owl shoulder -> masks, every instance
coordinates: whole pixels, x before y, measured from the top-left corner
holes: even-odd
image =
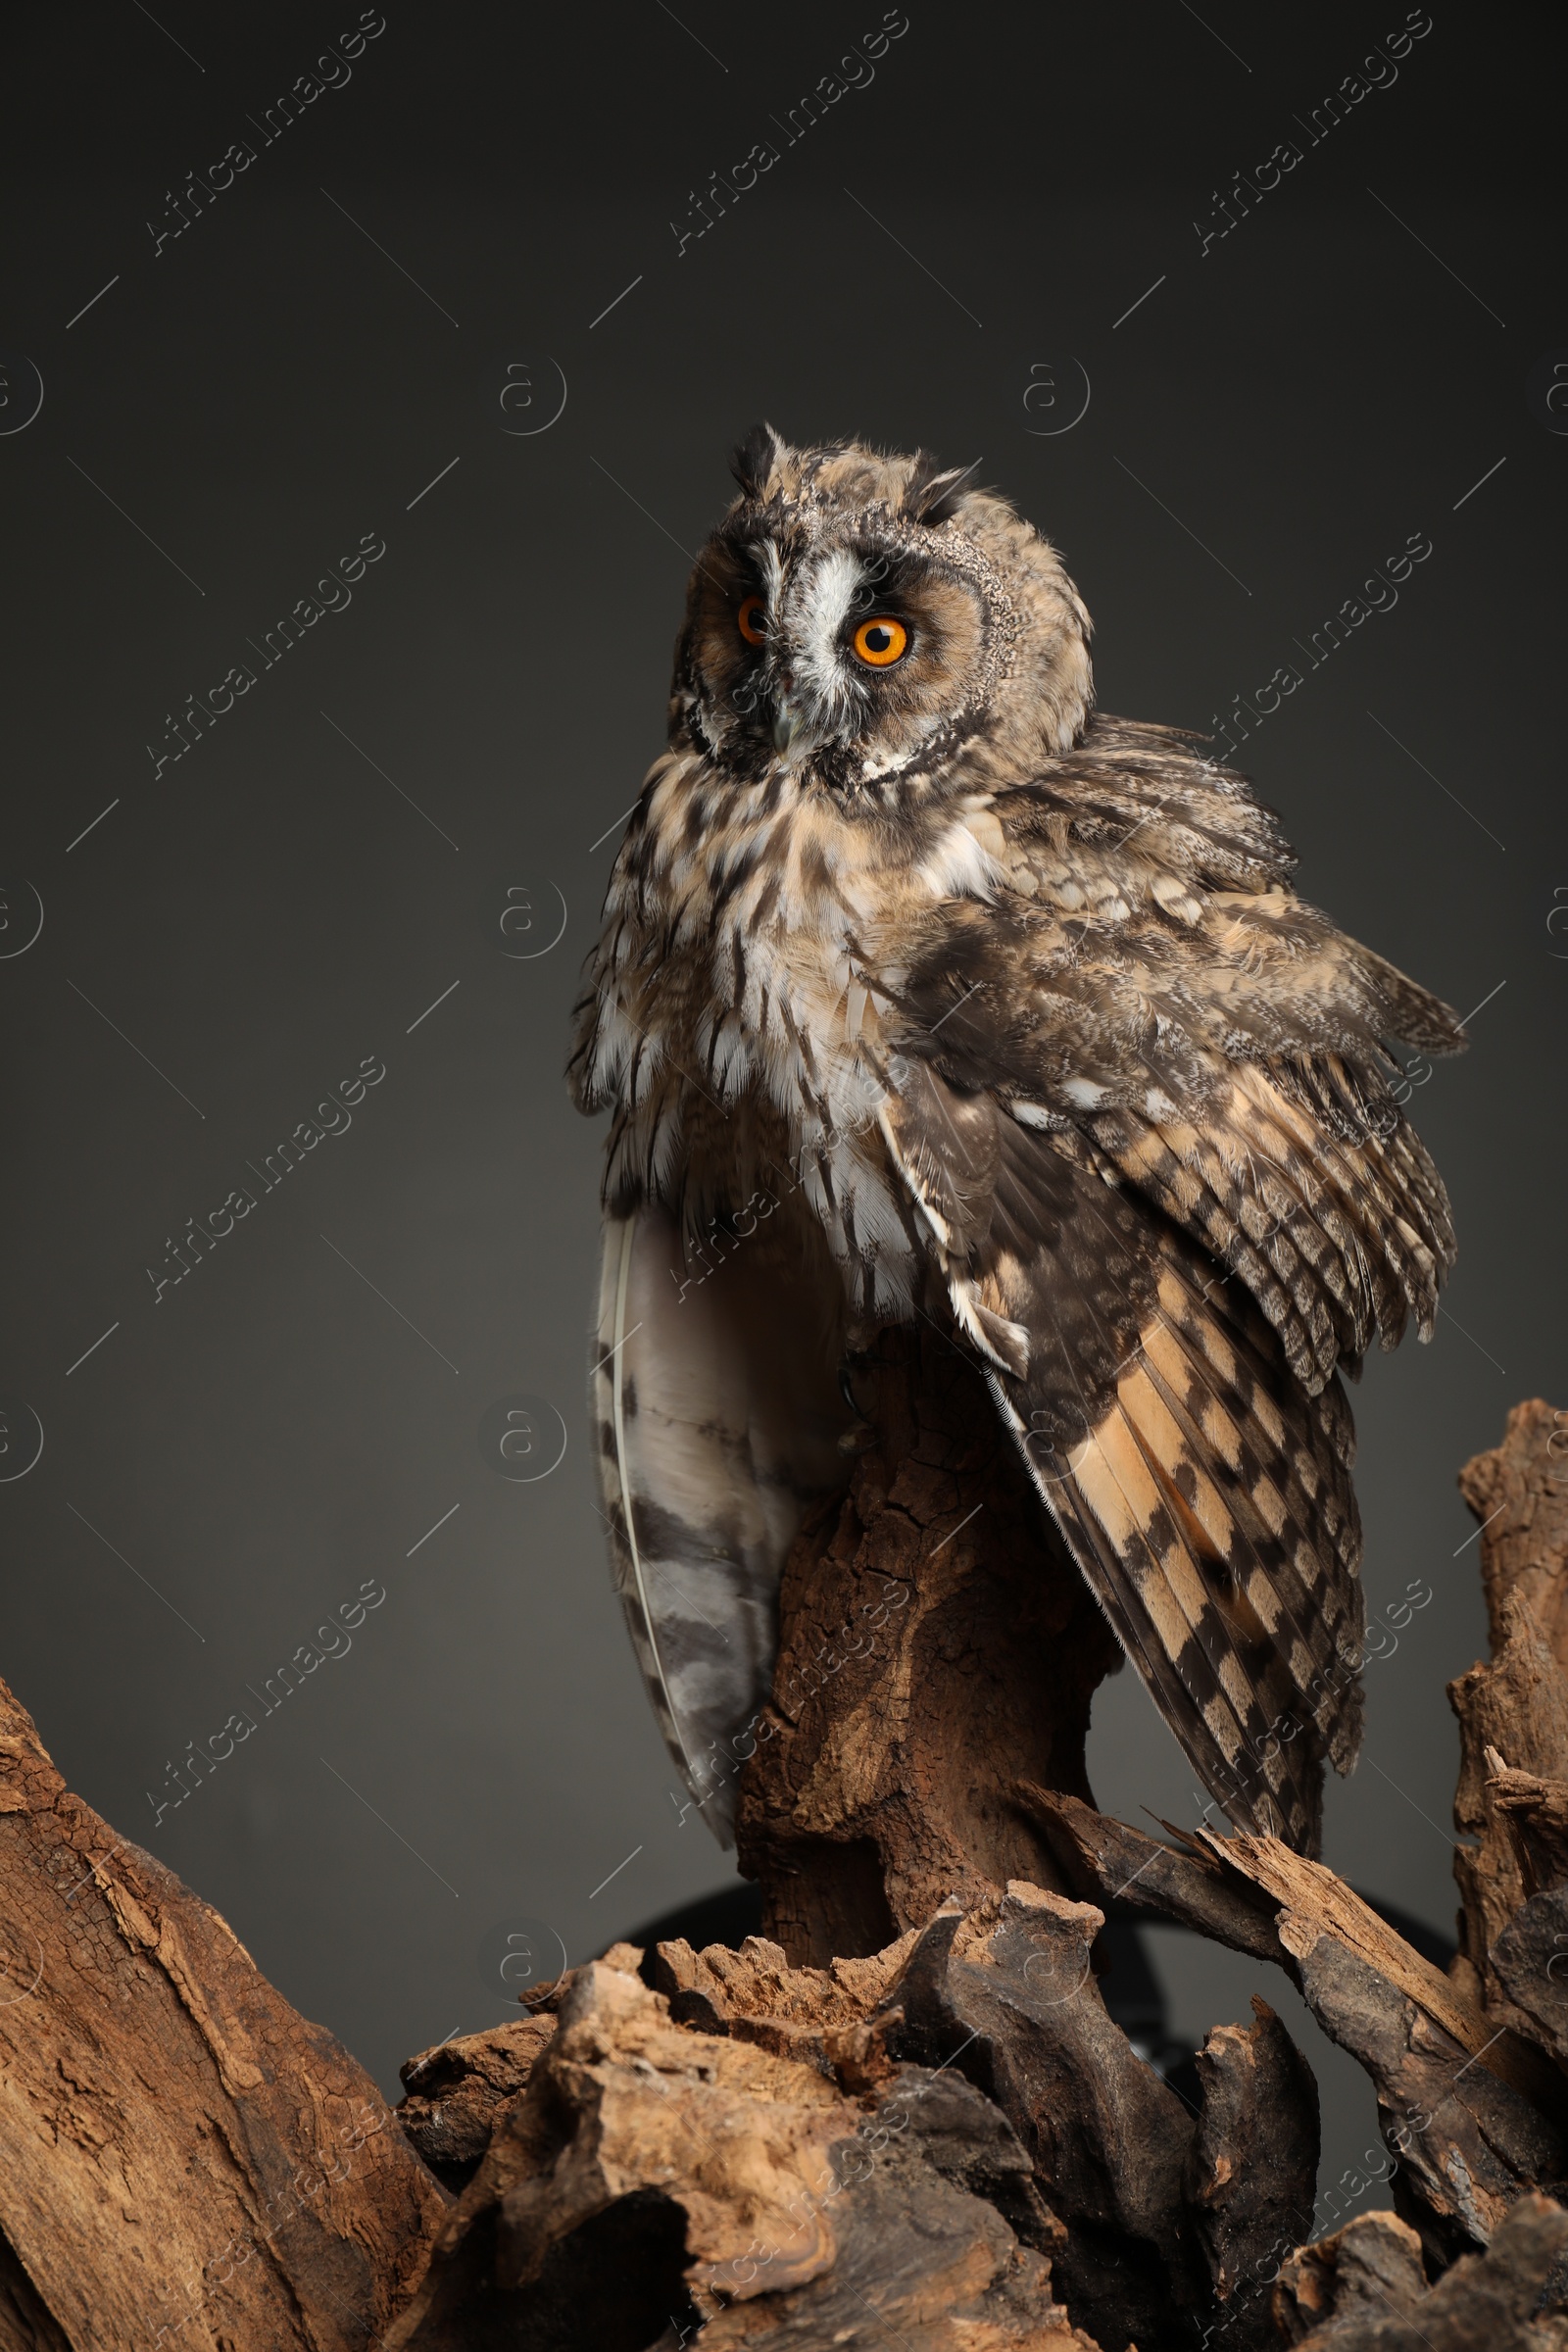
[[[991,803],[1016,865],[1021,863],[1039,894],[1067,907],[1130,894],[1196,921],[1199,902],[1214,893],[1284,894],[1297,861],[1277,815],[1255,797],[1247,779],[1202,752],[1203,739],[1184,730],[1096,712],[1074,749],[1042,765],[1036,774],[999,789]]]

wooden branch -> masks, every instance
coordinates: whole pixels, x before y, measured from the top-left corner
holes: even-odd
[[[408,2145],[372,2081],[328,2033],[302,2020],[263,1978],[223,1921],[150,1855],[127,1843],[65,1788],[28,1716],[0,1683],[0,2343],[65,2352],[151,2352],[152,2347],[299,2347],[301,2352],[358,2352],[384,2328],[421,2271],[447,2199]]]
[[[1530,1894],[1562,1883],[1568,1876],[1568,1784],[1516,1770],[1507,1765],[1495,1748],[1484,1750],[1488,1771],[1487,1795],[1511,1832],[1524,1886]]]
[[[739,1952],[717,1945],[696,1954],[685,1941],[662,1942],[656,1947],[645,1971],[649,1984],[669,1998],[671,2016],[676,2023],[751,2040],[780,2056],[796,2056],[827,2073],[858,2045],[851,2029],[863,2023],[895,1980],[917,1939],[913,1930],[882,1952],[869,1958],[835,1960],[829,1969],[791,1969],[781,1946],[764,1938],[749,1937]]]
[[[1521,2191],[1568,2172],[1568,2113],[1536,2049],[1498,2023],[1401,1938],[1331,1872],[1272,1839],[1195,1832],[1185,1853],[1120,1825],[1107,1825],[1074,1800],[1035,1790],[1031,1799],[1041,1817],[1055,1819],[1057,1850],[1083,1885],[1119,1892],[1256,1956],[1272,1958],[1292,1978],[1325,2032],[1362,2064],[1376,2087],[1383,2130],[1399,2168],[1390,2163],[1396,2208],[1418,2229],[1430,2259],[1439,2266],[1486,2243]]]
[[[502,2108],[526,2084],[534,2065],[555,2031],[555,2016],[541,2013],[482,2033],[455,2037],[407,2061],[399,2071],[407,2092],[396,2113],[407,2139],[443,2185],[456,2194],[467,2185],[487,2149]]]
[[[1185,2199],[1205,2257],[1214,2299],[1226,2321],[1226,2341],[1241,2352],[1273,2345],[1278,2332],[1269,2297],[1255,2293],[1258,2280],[1277,2267],[1281,2252],[1297,2245],[1312,2223],[1320,2145],[1317,2084],[1305,2061],[1269,2004],[1253,1995],[1254,2026],[1215,2027],[1197,2059],[1203,2104],[1186,2163]]]
[[[1363,2322],[1399,2321],[1425,2296],[1428,2286],[1418,2234],[1390,2212],[1362,2214],[1337,2232],[1298,2248],[1282,2267],[1272,2297],[1275,2325],[1288,2345],[1338,2341]]]
[[[599,1962],[576,1974],[529,2083],[504,2111],[488,2153],[443,2232],[427,2278],[387,2341],[387,2352],[472,2352],[476,2342],[553,2352],[649,2346],[671,2352],[701,2328],[705,2352],[769,2342],[806,2352],[861,2339],[912,2344],[921,2352],[995,2352],[1046,2345],[1096,2352],[1054,2301],[1050,2258],[1022,2243],[1000,2210],[999,2185],[1009,2183],[1016,2208],[1030,2210],[1029,2164],[1003,2116],[959,2075],[883,2063],[874,2092],[857,2101],[809,2063],[674,2023],[668,2000],[626,1972]]]
[[[321,2352],[675,2352],[772,2343],[795,2352],[894,2340],[912,2352],[1566,2352],[1568,2212],[1536,2189],[1568,2182],[1568,1532],[1556,1484],[1559,1417],[1521,1406],[1501,1446],[1463,1474],[1478,1515],[1495,1655],[1452,1687],[1464,1744],[1463,1954],[1445,1977],[1326,1869],[1269,1838],[1169,1831],[1170,1843],[1098,1815],[1087,1795],[1082,1738],[1109,1638],[1041,1527],[964,1362],[925,1336],[886,1341],[874,1378],[881,1434],[858,1460],[848,1501],[801,1540],[789,1567],[776,1701],[742,1790],[743,1843],[780,1935],[729,1949],[627,1945],[524,1996],[524,2016],[412,2059],[395,2119],[346,2052],[287,2008],[207,1905],[66,1792],[25,1715],[0,1687],[0,2352],[127,2352],[131,2344]],[[1397,2215],[1367,2214],[1310,2247],[1318,2119],[1311,2072],[1266,2002],[1206,2037],[1193,2110],[1137,2052],[1101,2000],[1094,1950],[1112,1899],[1279,1965],[1376,2086]]]
[[[1517,1772],[1568,1784],[1568,1418],[1536,1399],[1510,1411],[1502,1446],[1473,1458],[1460,1474],[1460,1489],[1481,1524],[1480,1552],[1493,1656],[1449,1685],[1448,1695],[1460,1724],[1461,1769],[1453,1815],[1462,1837],[1475,1842],[1456,1849],[1455,1873],[1462,1900],[1461,1954],[1473,1992],[1489,2011],[1526,2033],[1530,2025],[1491,1963],[1491,1949],[1530,1894],[1536,1892],[1509,1815],[1518,1809],[1499,1804],[1489,1749]]]
[[[873,1952],[931,1916],[951,1893],[969,1903],[994,1898],[1011,1877],[1054,1886],[1052,1854],[1011,1792],[1019,1774],[1089,1796],[1083,1752],[1094,1690],[1121,1655],[1080,1576],[1056,1543],[977,1370],[941,1333],[923,1323],[913,1332],[887,1332],[857,1385],[874,1425],[846,1497],[801,1535],[787,1566],[773,1701],[741,1787],[738,1843],[741,1868],[762,1884],[765,1931],[799,1964]]]
[[[889,2034],[889,2049],[919,2064],[956,2067],[998,2103],[1028,2152],[1042,2195],[1069,2232],[1056,2263],[1074,2318],[1102,2344],[1155,2339],[1173,2293],[1191,2307],[1200,2299],[1182,2248],[1183,2178],[1193,2136],[1192,2119],[1181,2100],[1135,2051],[1103,2008],[1089,1956],[1104,1913],[1015,1881],[997,1909],[995,1928],[948,1906],[923,1932],[883,2007],[901,2016]]]
[[[1020,1782],[1018,1796],[1044,1828],[1059,1868],[1078,1894],[1174,1920],[1203,1936],[1256,1958],[1284,1964],[1270,1900],[1245,1874],[1227,1873],[1222,1861],[1199,1849],[1190,1839],[1168,1846],[1145,1832],[1106,1817],[1069,1793]]]
[[[1544,2196],[1531,2193],[1513,2205],[1484,2255],[1462,2258],[1428,2289],[1414,2235],[1388,2215],[1363,2215],[1333,2238],[1300,2250],[1287,2268],[1275,2300],[1282,2340],[1306,2352],[1557,2352],[1568,2332],[1555,2283],[1568,2257],[1568,2213]]]
[[[1494,1655],[1504,1646],[1507,1634],[1505,1603],[1515,1595],[1528,1605],[1560,1672],[1568,1676],[1568,1415],[1538,1398],[1517,1404],[1508,1412],[1501,1446],[1472,1458],[1458,1474],[1459,1490],[1481,1526],[1481,1577],[1489,1613],[1490,1643]]]
[[[1236,2352],[1275,2342],[1268,2294],[1250,2290],[1260,2257],[1279,2263],[1310,2221],[1317,2147],[1316,2096],[1309,2072],[1266,2003],[1254,2003],[1254,2024],[1209,2036],[1197,2124],[1105,2014],[1089,1962],[1101,1911],[1015,1882],[999,1901],[966,1915],[955,1903],[875,1957],[793,1971],[776,1943],[751,1937],[739,1952],[665,1942],[644,1957],[625,1946],[539,1995],[560,2013],[526,2084],[496,2113],[490,2149],[447,2226],[425,2282],[389,2341],[402,2352],[456,2352],[477,2312],[507,2314],[505,2339],[550,2347],[569,2299],[579,2333],[560,2341],[598,2345],[653,2321],[622,2310],[612,2265],[636,2260],[658,2283],[676,2333],[698,2325],[715,2346],[772,2336],[825,2352],[859,2299],[901,2334],[916,2316],[945,2325],[918,2346],[1040,2340],[1006,2332],[1025,2311],[1061,2344],[1196,2343],[1202,2315],[1218,2306]],[[938,2202],[911,2166],[918,2161],[990,2214]],[[686,2216],[680,2230],[652,2215],[654,2189]],[[920,2256],[894,2260],[912,2218]],[[996,2334],[947,2331],[959,2317]]]

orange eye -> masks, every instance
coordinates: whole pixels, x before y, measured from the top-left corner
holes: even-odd
[[[754,594],[743,599],[737,616],[737,625],[742,636],[749,644],[760,645],[765,641],[767,624],[765,604],[760,596]]]
[[[884,614],[867,620],[858,625],[852,642],[855,654],[865,664],[880,667],[892,665],[903,658],[908,646],[908,632],[901,622]]]

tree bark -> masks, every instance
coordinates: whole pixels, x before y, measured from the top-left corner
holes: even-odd
[[[524,1995],[525,2015],[410,2061],[396,2114],[333,2037],[295,2015],[206,1904],[66,1791],[24,1712],[0,1690],[0,2352],[126,2352],[151,2343],[231,2352],[669,2352],[895,2343],[926,2352],[1568,2352],[1568,1532],[1562,1416],[1526,1404],[1461,1482],[1480,1520],[1494,1656],[1451,1687],[1465,1750],[1455,1816],[1476,1841],[1458,1852],[1463,1949],[1445,1976],[1326,1869],[1266,1838],[1171,1831],[1166,1842],[1096,1813],[1083,1776],[1083,1733],[1109,1641],[1040,1521],[966,1367],[926,1335],[887,1344],[865,1383],[879,1421],[843,1504],[804,1535],[789,1567],[774,1709],[741,1792],[745,1845],[779,1936],[731,1949],[625,1945]],[[1178,2096],[1104,2010],[1093,1953],[1111,1897],[1281,1967],[1377,2087],[1385,2157],[1350,2194],[1391,2177],[1396,2211],[1348,2219],[1334,2189],[1313,2197],[1318,2120],[1311,2072],[1266,2002],[1205,2040],[1195,2107]]]
[[[1537,1400],[1512,1409],[1502,1446],[1474,1458],[1460,1473],[1460,1490],[1480,1522],[1480,1569],[1488,1609],[1492,1662],[1477,1664],[1450,1685],[1447,1692],[1460,1726],[1461,1767],[1453,1816],[1461,1837],[1474,1842],[1455,1849],[1455,1873],[1461,1896],[1461,1952],[1468,1980],[1488,2008],[1529,2032],[1492,1959],[1497,1939],[1537,1887],[1521,1838],[1521,1810],[1498,1798],[1506,1767],[1548,1783],[1568,1783],[1568,1417]]]
[[[881,1334],[876,1356],[856,1378],[870,1425],[846,1496],[801,1533],[786,1568],[774,1694],[741,1786],[737,1842],[741,1869],[762,1886],[765,1931],[799,1966],[875,1951],[956,1895],[968,1902],[995,1898],[1011,1878],[1062,1890],[1051,1848],[1012,1790],[1020,1777],[1089,1798],[1084,1753],[1094,1690],[1122,1655],[1081,1577],[1056,1540],[981,1378],[942,1332],[923,1324]]]
[[[0,2346],[123,2352],[228,2345],[359,2352],[382,2331],[421,2272],[447,2203],[368,2075],[328,2033],[302,2020],[265,1979],[222,1920],[151,1856],[126,1842],[64,1786],[28,1716],[0,1683]]]

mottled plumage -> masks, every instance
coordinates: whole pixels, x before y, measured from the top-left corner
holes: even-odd
[[[1272,814],[1189,733],[1094,712],[1087,612],[1054,550],[1000,498],[930,463],[848,446],[794,452],[763,426],[736,454],[742,493],[698,560],[676,656],[668,751],[653,767],[616,861],[579,1012],[570,1078],[581,1108],[610,1107],[605,1282],[594,1377],[617,1576],[663,1729],[691,1788],[723,1835],[736,1766],[769,1688],[778,1574],[805,1508],[846,1479],[839,1361],[880,1323],[932,1313],[982,1367],[1053,1519],[1196,1770],[1238,1824],[1316,1844],[1323,1755],[1347,1771],[1359,1744],[1360,1531],[1349,1476],[1354,1435],[1337,1368],[1432,1322],[1454,1244],[1443,1183],[1388,1088],[1393,1041],[1440,1054],[1464,1043],[1449,1010],[1290,892],[1291,853]]]

